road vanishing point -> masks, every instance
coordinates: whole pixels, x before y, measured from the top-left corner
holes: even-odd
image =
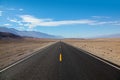
[[[87,52],[80,49],[74,47],[65,43],[60,41],[61,42],[57,42],[49,46],[34,53],[34,55],[32,55],[19,61],[8,66],[0,71],[0,80],[120,80],[120,67],[115,65],[115,64],[109,62],[97,57],[95,57],[91,55]]]

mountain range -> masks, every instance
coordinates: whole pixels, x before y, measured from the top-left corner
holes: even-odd
[[[40,38],[62,38],[64,37],[52,35],[40,32],[34,31],[20,31],[13,28],[1,27],[0,28],[0,32],[5,32],[14,34],[19,36],[26,37]],[[120,33],[116,34],[106,35],[95,37],[98,38],[120,38]]]
[[[12,38],[17,39],[22,39],[22,37],[11,33],[5,32],[0,32],[0,39],[8,39]]]
[[[28,37],[41,38],[62,38],[60,36],[50,35],[45,33],[34,31],[20,31],[13,28],[1,27],[0,28],[0,32],[6,32],[10,33],[24,37]]]
[[[116,34],[113,34],[109,35],[99,36],[99,38],[120,38],[120,33]]]

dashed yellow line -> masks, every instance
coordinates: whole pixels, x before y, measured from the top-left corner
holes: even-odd
[[[59,61],[62,62],[62,54],[60,53],[59,57]]]

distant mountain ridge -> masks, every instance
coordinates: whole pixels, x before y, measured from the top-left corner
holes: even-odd
[[[116,34],[114,34],[108,35],[100,36],[97,38],[120,38],[120,33]]]
[[[53,35],[50,35],[45,33],[34,31],[20,31],[13,28],[1,27],[0,28],[0,32],[7,32],[17,35],[24,37],[28,37],[41,38],[61,38],[61,37]]]
[[[7,38],[19,39],[23,37],[10,33],[6,32],[5,32],[0,32],[0,39],[7,39],[5,38],[9,39]]]
[[[103,36],[105,38],[120,38],[120,33],[118,34],[114,34]]]

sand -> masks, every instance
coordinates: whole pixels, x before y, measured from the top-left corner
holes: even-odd
[[[1,69],[11,64],[12,63],[13,63],[27,56],[40,49],[47,45],[51,44],[55,42],[55,40],[43,39],[36,39],[26,38],[28,39],[14,40],[0,40],[0,69]]]
[[[79,48],[80,48],[89,52],[102,58],[109,61],[114,63],[118,65],[120,65],[120,39],[89,39],[85,40],[64,40],[64,42],[68,42],[67,43]]]

